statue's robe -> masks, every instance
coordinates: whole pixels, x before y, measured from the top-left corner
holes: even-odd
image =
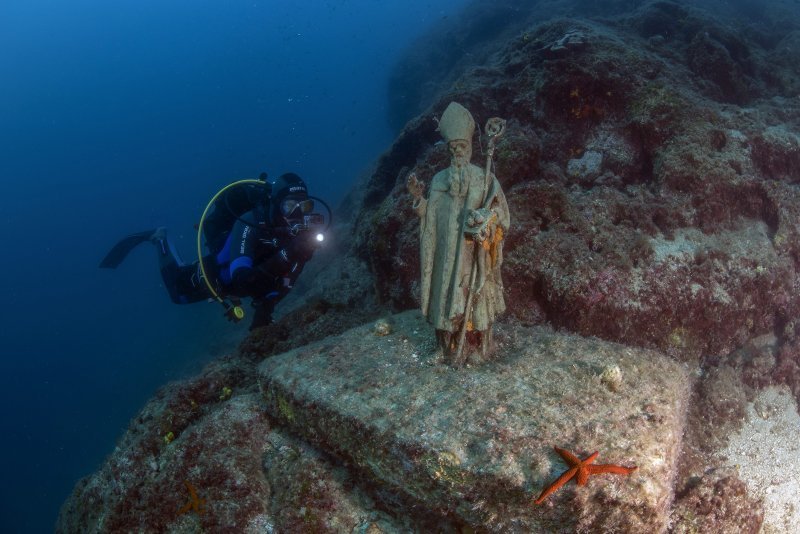
[[[481,288],[473,297],[473,310],[470,321],[472,329],[484,331],[494,323],[496,316],[505,310],[500,270],[502,263],[502,235],[509,227],[510,217],[506,200],[499,183],[494,176],[490,174],[490,184],[484,201],[485,171],[478,166],[471,164],[458,170],[452,166],[436,174],[431,182],[429,198],[418,200],[413,206],[421,219],[421,241],[420,248],[421,270],[421,311],[436,329],[454,332],[460,329],[466,304],[472,265],[475,260],[482,262],[475,288]],[[466,219],[470,209],[491,208],[497,215],[495,237],[485,246],[465,237]],[[479,257],[475,256],[476,246]]]

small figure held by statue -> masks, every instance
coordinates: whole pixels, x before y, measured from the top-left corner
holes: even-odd
[[[447,143],[452,165],[433,176],[428,197],[424,198],[425,186],[412,171],[407,180],[407,188],[413,199],[413,208],[420,217],[421,305],[423,313],[435,329],[438,348],[447,362],[459,368],[466,362],[477,363],[489,359],[493,351],[492,328],[497,316],[505,310],[501,274],[503,237],[510,224],[509,210],[503,191],[491,168],[495,143],[504,131],[505,121],[495,118],[489,120],[485,129],[488,140],[486,165],[483,169],[471,163],[472,145],[475,123],[469,111],[458,103],[453,102],[448,105],[439,122],[438,130]]]

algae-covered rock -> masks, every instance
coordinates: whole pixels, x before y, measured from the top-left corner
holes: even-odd
[[[262,402],[252,387],[223,400],[217,398],[218,384],[223,380],[229,381],[248,368],[235,359],[224,362],[216,362],[201,376],[167,385],[140,412],[114,450],[98,470],[80,481],[62,507],[55,529],[59,533],[154,532],[188,533],[205,532],[265,533],[270,532],[408,532],[403,522],[380,510],[365,492],[356,487],[348,472],[333,463],[323,454],[272,426],[265,414]],[[161,438],[166,432],[174,436],[168,441]]]
[[[372,336],[370,324],[266,360],[260,368],[261,387],[271,415],[321,448],[345,458],[375,482],[392,488],[422,505],[476,529],[569,532],[588,527],[606,531],[664,530],[672,494],[671,484],[681,439],[688,386],[687,374],[680,365],[658,353],[592,339],[556,333],[548,329],[498,325],[499,360],[477,368],[454,369],[437,362],[432,330],[418,312],[404,312],[393,317],[394,333],[383,337]],[[552,450],[555,444],[584,457],[595,450],[601,451],[597,462],[639,466],[639,470],[627,477],[604,475],[592,477],[584,488],[570,483],[536,507],[532,500],[566,468]],[[600,377],[611,366],[619,367],[621,379],[615,392],[604,386]]]
[[[492,115],[508,118],[508,136],[498,143],[495,167],[514,220],[504,240],[502,273],[508,315],[527,324],[545,324],[584,335],[661,350],[688,362],[720,357],[799,315],[797,254],[799,198],[796,185],[800,160],[800,105],[790,81],[797,69],[771,68],[785,53],[737,27],[754,22],[718,2],[656,2],[616,3],[625,15],[592,16],[589,2],[547,2],[547,14],[541,1],[520,7],[514,21],[530,20],[512,37],[498,35],[484,46],[494,51],[472,68],[452,64],[438,79],[451,81],[400,134],[394,146],[383,156],[365,188],[374,193],[362,205],[353,251],[368,260],[378,300],[400,310],[418,306],[418,253],[411,239],[419,231],[403,181],[410,170],[421,177],[432,176],[447,156],[444,145],[436,145],[435,120],[452,99],[468,107],[479,124]],[[790,39],[799,17],[784,17],[785,25],[768,27],[775,40]],[[660,252],[686,243],[695,253],[664,257]],[[442,36],[439,49],[451,44]]]

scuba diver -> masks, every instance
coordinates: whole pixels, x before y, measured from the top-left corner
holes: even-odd
[[[131,235],[118,242],[100,264],[101,268],[116,268],[136,245],[149,241],[156,246],[162,278],[172,301],[178,304],[186,304],[214,298],[225,307],[225,316],[236,323],[244,317],[241,299],[250,296],[255,313],[250,330],[272,323],[272,313],[277,303],[288,294],[307,262],[324,240],[324,231],[330,227],[332,214],[327,204],[320,199],[308,195],[307,187],[300,177],[292,173],[284,174],[271,183],[266,181],[267,175],[263,172],[258,180],[241,180],[228,185],[217,193],[208,204],[197,227],[197,261],[190,264],[184,263],[168,238],[164,227]],[[328,220],[314,210],[314,199],[328,210]],[[203,254],[203,235],[208,252]]]

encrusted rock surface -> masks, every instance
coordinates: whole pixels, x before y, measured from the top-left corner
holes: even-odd
[[[478,368],[455,369],[437,362],[432,329],[416,310],[393,315],[391,334],[379,337],[369,324],[271,358],[260,366],[260,382],[271,415],[324,450],[345,457],[358,471],[465,526],[493,530],[568,532],[592,527],[601,531],[639,532],[665,529],[690,382],[682,366],[658,353],[536,328],[505,325],[497,331],[498,359]],[[566,468],[551,447],[556,444],[583,456],[599,449],[598,462],[640,466],[628,477],[602,475],[591,478],[587,486],[575,489],[574,482],[537,507],[531,501]],[[602,377],[611,368],[621,377],[613,388]]]
[[[613,24],[619,21],[646,39],[648,45],[661,48],[663,53],[685,61],[705,91],[723,100],[739,103],[753,97],[792,94],[800,85],[800,79],[792,66],[796,61],[798,39],[796,3],[792,0],[742,0],[734,2],[727,0],[603,0],[539,0],[535,2],[520,2],[516,0],[473,0],[461,11],[442,18],[428,34],[422,35],[394,68],[389,84],[387,112],[390,123],[398,129],[422,112],[472,67],[486,64],[512,37],[530,38],[533,26],[556,19],[599,19]],[[567,33],[545,46],[544,50],[557,53],[587,45],[586,36],[577,31]]]
[[[310,447],[274,427],[266,415],[263,402],[253,386],[254,370],[251,363],[234,357],[210,364],[203,374],[193,379],[165,386],[131,423],[130,427],[102,467],[79,482],[62,508],[55,530],[60,533],[153,532],[193,533],[198,532],[239,532],[246,533],[287,532],[407,532],[404,521],[380,511],[368,495],[356,487],[349,473]],[[187,482],[202,502],[197,509],[182,510],[192,500]],[[234,384],[231,395],[223,394],[223,388]]]
[[[399,308],[412,308],[418,301],[417,225],[405,187],[405,177],[411,170],[427,181],[447,162],[445,147],[437,144],[434,119],[452,99],[467,105],[481,124],[495,114],[509,118],[507,135],[498,143],[495,165],[513,216],[504,248],[503,276],[509,315],[529,324],[549,323],[572,331],[633,345],[655,348],[682,359],[697,360],[704,354],[725,354],[799,315],[797,252],[800,198],[797,194],[800,106],[796,98],[751,99],[749,108],[739,108],[710,93],[709,85],[692,73],[686,62],[683,37],[654,47],[645,40],[651,30],[638,25],[668,18],[664,2],[645,6],[629,15],[626,29],[609,22],[561,19],[538,24],[509,42],[485,65],[468,70],[424,115],[409,123],[371,178],[357,225],[355,252],[371,266],[380,298]],[[675,9],[693,21],[694,31],[712,30],[716,23],[693,10],[675,5]],[[579,31],[584,45],[552,52],[552,45]]]

